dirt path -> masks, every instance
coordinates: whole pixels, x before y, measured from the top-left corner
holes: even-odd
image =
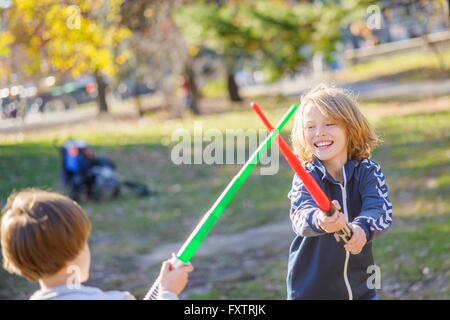
[[[249,250],[255,250],[276,244],[278,246],[288,246],[293,237],[293,233],[289,219],[279,221],[243,231],[239,233],[230,235],[212,235],[206,238],[197,252],[195,257],[203,257],[217,254],[218,252],[225,253],[242,254]],[[147,267],[159,264],[170,256],[172,252],[176,253],[181,247],[183,243],[178,242],[163,245],[157,248],[151,253],[147,255],[143,255],[137,258],[137,263],[142,266]]]
[[[32,116],[25,122],[18,120],[0,120],[0,133],[5,135],[8,134],[15,134],[19,132],[26,132],[45,131],[72,124],[86,124],[90,122],[106,122],[110,121],[112,117],[105,119],[99,119],[97,116],[97,110],[95,106],[88,107],[71,110],[63,113],[57,112],[50,114]],[[363,112],[368,116],[374,119],[378,119],[385,116],[403,115],[422,112],[427,113],[443,111],[450,109],[450,95],[437,98],[431,98],[425,99],[415,102],[400,101],[391,103],[389,102],[367,104],[363,102]],[[246,96],[246,100],[237,104],[230,103],[227,99],[219,98],[205,98],[201,100],[201,109],[203,109],[205,114],[210,114],[226,112],[235,108],[241,108],[242,105],[248,106],[252,98]],[[113,108],[113,114],[121,115],[125,119],[134,118],[134,111],[129,112],[128,117],[125,117],[125,112],[123,107],[121,108]],[[134,110],[131,107],[125,110]]]

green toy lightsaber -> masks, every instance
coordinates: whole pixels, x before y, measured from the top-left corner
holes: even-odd
[[[173,267],[178,267],[184,264],[189,264],[191,259],[194,255],[201,244],[211,230],[222,213],[231,201],[233,197],[248,177],[253,169],[272,143],[274,139],[290,119],[296,111],[298,106],[294,104],[283,117],[274,129],[258,147],[250,157],[238,173],[234,176],[225,189],[212,206],[206,213],[180,249],[177,254],[172,260]],[[159,283],[158,279],[150,289],[144,299],[157,299]]]

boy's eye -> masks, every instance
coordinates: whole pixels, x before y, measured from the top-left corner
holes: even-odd
[[[337,124],[333,123],[327,123],[326,126],[334,126]]]
[[[315,126],[307,126],[307,129],[310,130],[315,128]]]

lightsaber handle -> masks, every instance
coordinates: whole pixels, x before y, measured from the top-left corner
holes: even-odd
[[[344,243],[347,243],[351,238],[353,234],[351,224],[346,223],[344,227],[340,230],[336,232],[336,233]],[[334,205],[332,202],[330,210],[326,211],[324,211],[325,215],[329,217],[333,216],[338,210]]]
[[[303,168],[299,160],[293,153],[284,139],[279,133],[275,138],[275,140],[285,158],[292,168],[303,181],[306,188],[313,198],[318,206],[326,215],[330,217],[338,211],[317,183]],[[259,116],[269,132],[273,131],[274,129],[272,125],[265,115],[260,107],[256,102],[252,102],[251,105],[256,114]],[[341,239],[346,243],[349,241],[353,234],[351,226],[347,222],[343,229],[336,232]]]
[[[160,278],[158,275],[158,277],[153,284],[144,297],[143,300],[157,300],[160,290]],[[185,263],[178,259],[176,255],[173,255],[170,261],[170,262],[174,268],[178,268],[187,265],[191,264],[189,263]]]

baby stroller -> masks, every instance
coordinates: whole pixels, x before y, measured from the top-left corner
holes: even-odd
[[[60,150],[62,162],[62,168],[61,172],[62,180],[71,198],[78,201],[85,197],[94,200],[98,200],[118,197],[121,193],[121,188],[124,186],[129,188],[135,192],[138,196],[148,196],[156,193],[151,190],[144,184],[127,180],[121,181],[116,172],[116,167],[113,161],[105,157],[95,157],[92,148],[82,141],[70,140],[64,143]]]

